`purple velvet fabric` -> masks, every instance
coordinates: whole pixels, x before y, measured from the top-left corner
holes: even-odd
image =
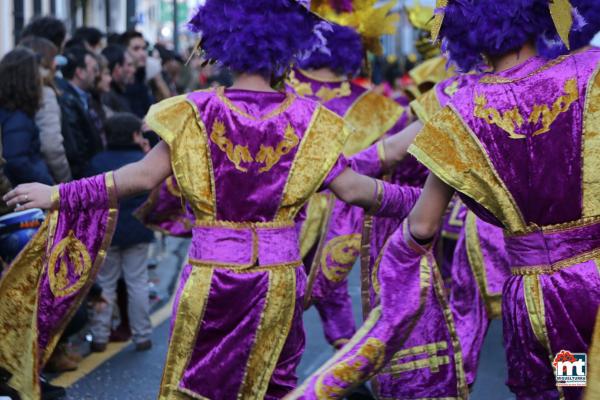
[[[479,357],[489,324],[491,319],[498,316],[491,315],[486,305],[492,302],[498,302],[502,292],[503,285],[510,275],[508,256],[505,250],[503,230],[474,217],[469,223],[474,225],[461,230],[456,246],[451,268],[450,305],[452,311],[457,333],[461,344],[466,382],[470,385],[475,382],[478,367]],[[483,265],[473,264],[476,260],[470,258],[468,252],[468,246],[475,246],[480,247]],[[476,243],[470,243],[471,237],[467,238],[466,229],[476,229]],[[477,279],[477,275],[484,278],[485,287],[481,287]]]
[[[445,316],[438,302],[445,302],[443,285],[431,253],[406,240],[409,235],[405,224],[403,229],[399,229],[393,234],[375,275],[379,306],[373,309],[362,327],[349,342],[329,361],[292,393],[291,399],[343,398],[355,385],[372,377],[379,372],[377,380],[386,390],[380,393],[381,398],[409,398],[454,397],[466,395],[466,386],[455,378],[457,368],[461,368],[458,342],[453,335],[452,319]],[[431,368],[416,368],[410,366],[416,361],[426,363]],[[415,349],[402,355],[394,356],[399,349],[405,347]]]
[[[59,335],[65,327],[65,323],[76,310],[82,301],[94,280],[101,264],[94,265],[106,235],[112,236],[109,221],[109,196],[104,174],[93,177],[60,185],[60,211],[51,249],[55,248],[61,240],[65,239],[71,234],[84,244],[91,257],[91,262],[87,276],[82,277],[74,272],[78,270],[73,263],[68,251],[57,260],[66,263],[68,270],[66,277],[72,288],[78,280],[85,278],[85,282],[81,288],[65,296],[55,296],[51,290],[48,272],[59,273],[60,265],[58,261],[56,265],[49,265],[39,285],[38,322],[39,351],[43,354],[52,337]]]
[[[506,237],[506,249],[513,274],[506,282],[503,292],[503,314],[505,346],[509,368],[508,386],[520,399],[558,398],[551,361],[556,353],[563,349],[573,352],[587,352],[600,297],[600,283],[597,266],[593,260],[585,261],[585,253],[600,248],[597,225],[585,226],[582,222],[582,122],[588,80],[600,61],[600,51],[591,49],[567,57],[554,65],[548,65],[540,58],[534,58],[500,74],[505,81],[501,83],[476,82],[452,100],[454,108],[474,133],[501,179],[514,199],[527,225],[539,228],[530,234]],[[566,93],[568,80],[575,83],[573,93],[575,98],[568,108],[558,114],[547,132],[533,136],[533,132],[540,129],[541,124],[524,121],[520,128],[516,128],[512,135],[524,135],[512,139],[507,131],[475,115],[475,95],[485,96],[488,108],[496,108],[502,113],[514,108],[524,116],[532,115],[534,105],[551,105]],[[579,222],[580,227],[568,228],[555,232],[544,227],[548,225]],[[566,389],[566,398],[579,398],[580,389]],[[473,210],[485,218],[481,205]],[[565,261],[566,265],[555,266],[557,261]],[[570,263],[567,259],[578,256]],[[549,176],[553,184],[548,185]]]
[[[527,223],[535,223],[539,225],[551,225],[578,219],[581,212],[581,146],[582,114],[584,106],[586,85],[589,77],[600,59],[600,50],[595,49],[570,56],[545,72],[512,83],[496,84],[476,84],[464,89],[461,96],[453,98],[452,103],[478,137],[485,150],[489,154],[494,167],[515,199]],[[521,115],[531,116],[535,105],[554,103],[557,97],[565,94],[565,83],[576,77],[576,92],[578,99],[570,105],[569,111],[560,113],[552,125],[550,132],[532,136],[533,132],[541,127],[540,123],[525,123],[521,129],[517,128],[515,133],[528,136],[518,140],[510,138],[508,133],[496,125],[489,124],[485,119],[476,117],[474,113],[476,96],[485,96],[488,102],[485,108],[495,108],[504,112],[516,106]],[[547,62],[542,58],[534,57],[516,67],[501,73],[499,77],[516,78],[524,77],[541,67]],[[554,185],[548,185],[548,176],[553,178]],[[519,99],[519,103],[515,105],[515,99]]]
[[[151,193],[148,200],[136,211],[136,215],[143,223],[149,227],[176,237],[190,237],[193,223],[193,216],[189,210],[184,207],[181,193],[177,193],[179,189],[175,178],[171,176]]]
[[[313,113],[318,105],[312,101],[296,97],[285,111],[268,118],[262,118],[280,106],[287,96],[282,93],[269,93],[240,90],[225,90],[224,96],[240,111],[232,110],[224,104],[223,99],[211,92],[196,92],[189,94],[188,98],[195,103],[200,111],[202,119],[210,137],[217,122],[223,123],[227,138],[237,145],[246,145],[251,154],[258,154],[261,146],[271,146],[275,148],[283,140],[288,126],[292,127],[296,136],[301,140],[307,129]],[[216,185],[217,219],[238,222],[264,222],[273,220],[280,203],[288,173],[298,149],[297,145],[288,153],[282,156],[276,164],[268,171],[262,172],[263,164],[241,162],[240,167],[248,171],[240,171],[214,141],[210,141],[211,157]],[[347,162],[342,156],[322,184],[326,186],[346,168]],[[248,118],[242,112],[256,117]]]

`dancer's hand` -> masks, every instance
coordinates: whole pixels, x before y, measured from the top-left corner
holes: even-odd
[[[49,209],[52,205],[52,199],[51,201],[53,187],[38,183],[30,183],[28,184],[23,184],[19,185],[14,189],[7,193],[3,198],[8,206],[16,206],[15,211],[21,211],[34,208]]]

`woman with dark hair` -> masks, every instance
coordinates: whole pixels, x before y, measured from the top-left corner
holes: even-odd
[[[28,49],[22,47],[18,47],[6,54],[0,62],[0,121],[3,151],[2,156],[6,159],[5,173],[13,185],[28,182],[37,182],[47,184],[52,184],[53,180],[41,155],[39,131],[34,122],[34,117],[40,106],[42,93],[42,80],[40,74],[38,59],[35,53]]]
[[[56,46],[50,41],[44,38],[35,36],[28,36],[21,41],[19,45],[30,49],[36,53],[40,60],[39,66],[43,84],[43,94],[40,108],[35,116],[35,122],[40,132],[41,151],[45,161],[53,177],[56,182],[65,182],[70,181],[72,177],[64,146],[61,125],[61,112],[57,96],[57,90],[55,83],[56,64],[55,59],[58,53]]]

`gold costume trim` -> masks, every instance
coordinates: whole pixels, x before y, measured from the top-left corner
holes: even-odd
[[[359,255],[361,239],[361,233],[357,234],[352,234],[336,236],[327,242],[320,257],[320,267],[323,274],[327,280],[335,283],[340,282],[346,278],[350,272],[356,259]],[[327,261],[330,257],[332,264]]]
[[[263,265],[257,265],[249,263],[247,264],[241,264],[211,261],[205,261],[189,258],[188,263],[195,267],[214,269],[216,268],[221,269],[226,269],[232,272],[239,273],[251,273],[291,267],[296,267],[302,265],[302,261],[300,260],[284,263],[279,263]]]
[[[400,351],[394,354],[393,359],[392,357],[391,362],[395,362],[399,360],[408,356],[413,356],[422,354],[427,353],[432,355],[444,350],[448,350],[448,345],[446,341],[441,341],[439,342],[430,343],[423,345],[421,345],[406,349]]]
[[[488,286],[486,265],[481,247],[480,238],[477,227],[477,220],[475,214],[469,210],[466,219],[466,251],[471,270],[477,282],[480,293],[485,303],[488,318],[492,319],[501,317],[501,302],[502,300],[501,293],[491,293]]]
[[[243,380],[238,395],[238,399],[252,399],[259,400],[264,398],[273,372],[276,366],[292,325],[296,298],[296,268],[288,267],[288,268],[269,271],[269,287],[266,295],[264,308],[261,315],[261,320],[255,335],[255,340],[247,362]]]
[[[317,376],[323,374],[334,366],[354,348],[370,331],[381,317],[381,306],[376,307],[370,312],[368,317],[363,324],[346,345],[338,351],[324,364],[308,378],[304,382],[303,384],[298,387],[285,398],[289,399],[298,399],[303,396],[303,392],[307,389],[307,385]]]
[[[474,116],[482,119],[490,125],[496,125],[508,134],[510,139],[525,139],[527,135],[516,133],[516,129],[522,127],[526,122],[529,124],[537,124],[541,121],[542,127],[532,133],[531,137],[533,137],[549,132],[552,125],[561,113],[567,112],[573,103],[579,99],[579,91],[576,77],[566,81],[563,90],[565,94],[559,96],[550,107],[545,104],[534,104],[531,114],[528,118],[524,117],[517,106],[504,112],[492,107],[486,108],[488,101],[487,97],[483,94],[475,93],[475,101]]]
[[[301,69],[299,69],[299,72],[306,77],[312,80],[323,83],[340,83],[348,80],[347,77],[340,76],[335,78],[327,78],[327,79],[319,77],[315,75],[311,72],[307,70]]]
[[[183,195],[192,207],[197,220],[215,219],[216,215],[215,203],[216,203],[213,171],[207,132],[196,106],[184,95],[170,98],[152,106],[145,119],[147,123],[170,147],[172,169]]]
[[[457,391],[460,398],[467,399],[469,396],[469,388],[466,382],[464,370],[462,351],[460,343],[454,322],[453,314],[448,302],[448,295],[447,295],[444,282],[434,258],[431,263],[432,265],[433,280],[435,293],[439,302],[442,307],[444,318],[450,335],[453,352],[457,383]]]
[[[292,220],[304,204],[316,190],[320,187],[335,164],[350,133],[342,118],[324,107],[319,105],[316,110],[298,149],[297,153],[287,178],[281,203],[276,214],[275,220]]]
[[[533,333],[538,341],[544,348],[547,352],[549,365],[551,366],[554,358],[554,353],[551,347],[546,324],[545,305],[544,303],[543,290],[541,286],[540,277],[530,275],[523,278],[523,284],[524,296],[527,312]],[[561,399],[565,399],[561,388],[557,387]]]
[[[166,186],[168,191],[172,196],[177,197],[182,197],[182,193],[177,184],[174,176],[169,176],[166,180]]]
[[[263,121],[269,119],[285,112],[291,105],[296,99],[296,95],[291,92],[286,92],[286,97],[284,101],[272,111],[260,117],[256,117],[249,114],[242,110],[233,103],[230,99],[226,97],[225,92],[225,87],[221,86],[215,89],[215,93],[224,105],[232,111],[245,117],[252,120]]]
[[[213,276],[213,270],[205,268],[193,268],[184,287],[175,313],[176,317],[174,323],[160,389],[159,400],[187,400],[187,396],[195,396],[202,399],[197,393],[191,393],[187,390],[179,388],[180,381],[191,357],[196,340],[204,314]]]
[[[523,217],[512,195],[499,176],[486,152],[473,132],[462,119],[457,111],[450,105],[439,112],[434,121],[427,123],[423,129],[417,136],[408,151],[448,185],[465,194],[494,214],[510,232],[525,232],[527,227]]]
[[[303,97],[306,96],[312,96],[313,92],[311,83],[307,82],[301,82],[296,76],[296,70],[291,70],[287,79],[287,83],[291,86],[296,94]]]
[[[370,266],[371,240],[374,218],[373,216],[365,215],[364,217],[361,241],[360,266],[361,276],[361,297],[363,320],[367,318],[371,308],[371,300],[370,296],[371,282],[370,273],[371,275]]]
[[[394,376],[398,376],[405,372],[414,371],[412,370],[427,368],[429,369],[431,373],[438,373],[440,366],[450,364],[450,357],[446,355],[443,356],[433,355],[432,356],[424,359],[415,360],[397,364],[391,365],[388,373]]]
[[[597,315],[593,336],[588,353],[588,363],[589,367],[587,388],[585,389],[584,398],[586,400],[594,400],[600,398],[600,309]]]
[[[582,180],[583,198],[582,205],[583,209],[582,216],[585,217],[600,216],[600,99],[600,66],[598,66],[588,82],[586,100],[585,98],[582,146],[583,176]]]
[[[381,181],[377,179],[373,179],[375,183],[376,187],[373,205],[370,208],[370,209],[366,211],[366,214],[371,215],[375,215],[381,208],[383,200],[384,194],[384,186]]]
[[[433,88],[410,103],[410,107],[416,115],[419,120],[424,124],[430,121],[433,116],[442,109],[442,107],[438,99],[435,87]]]
[[[331,193],[327,193],[327,203],[324,215],[324,222],[322,225],[322,229],[318,236],[319,238],[318,246],[313,259],[312,266],[311,264],[307,280],[307,284],[303,306],[306,309],[310,307],[312,300],[312,290],[318,274],[320,270],[320,265],[321,255],[325,246],[325,238],[327,231],[328,233],[331,221],[331,217],[336,201],[336,197]]]
[[[575,221],[571,221],[564,223],[549,225],[542,226],[532,225],[528,227],[525,231],[516,233],[509,232],[505,232],[505,237],[518,237],[525,236],[531,233],[536,232],[541,232],[547,234],[552,233],[556,233],[567,232],[575,229],[582,228],[600,223],[600,214],[599,216],[584,218]]]
[[[108,214],[106,220],[106,227],[103,238],[91,268],[94,274],[97,274],[105,259],[107,250],[110,246],[117,223],[118,211],[118,195],[116,186],[114,180],[114,173],[111,171],[104,174],[104,178],[108,201]],[[65,316],[62,323],[58,327],[51,335],[42,358],[42,365],[46,364],[53,352],[63,332],[75,313],[83,302],[89,289],[93,284],[95,279],[88,279],[87,284],[81,285],[83,289],[79,292],[80,298],[72,303],[70,310]],[[50,232],[50,239],[49,246],[54,243],[56,231],[56,224],[58,220],[58,211],[51,219],[52,229]],[[49,263],[48,268],[52,267]]]
[[[346,156],[351,156],[368,147],[392,128],[404,114],[405,109],[394,101],[372,91],[366,91],[356,99],[344,115],[344,119],[351,127],[355,128],[355,132],[351,135],[344,147],[343,151]]]
[[[382,168],[385,166],[386,159],[385,144],[383,140],[378,142],[377,142],[376,146],[377,154],[380,164]]]
[[[535,70],[521,77],[512,78],[508,78],[492,74],[484,75],[479,81],[479,83],[489,84],[508,83],[512,83],[521,81],[527,79],[543,72],[561,63],[567,59],[575,53],[571,53],[559,57],[552,60],[541,66]]]
[[[585,252],[575,256],[567,258],[557,262],[547,265],[521,266],[511,267],[511,271],[512,275],[521,275],[528,276],[546,274],[551,274],[560,270],[566,268],[600,257],[600,248]]]
[[[300,249],[301,257],[304,259],[317,242],[323,230],[327,210],[328,198],[327,194],[323,193],[316,193],[309,199],[306,214],[306,218],[302,224],[300,235]]]

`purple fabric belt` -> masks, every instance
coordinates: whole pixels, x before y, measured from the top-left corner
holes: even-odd
[[[189,251],[189,257],[191,265],[208,266],[221,266],[233,268],[242,268],[276,266],[284,264],[301,264],[298,234],[294,222],[287,224],[274,223],[240,224],[226,223],[219,225],[202,225],[194,227],[192,233],[192,244]]]
[[[522,235],[505,237],[506,248],[510,261],[512,273],[517,275],[537,273],[550,273],[565,267],[582,262],[600,255],[600,221],[594,221],[589,223],[570,226],[560,229],[555,228],[549,229],[542,228],[538,231]]]

